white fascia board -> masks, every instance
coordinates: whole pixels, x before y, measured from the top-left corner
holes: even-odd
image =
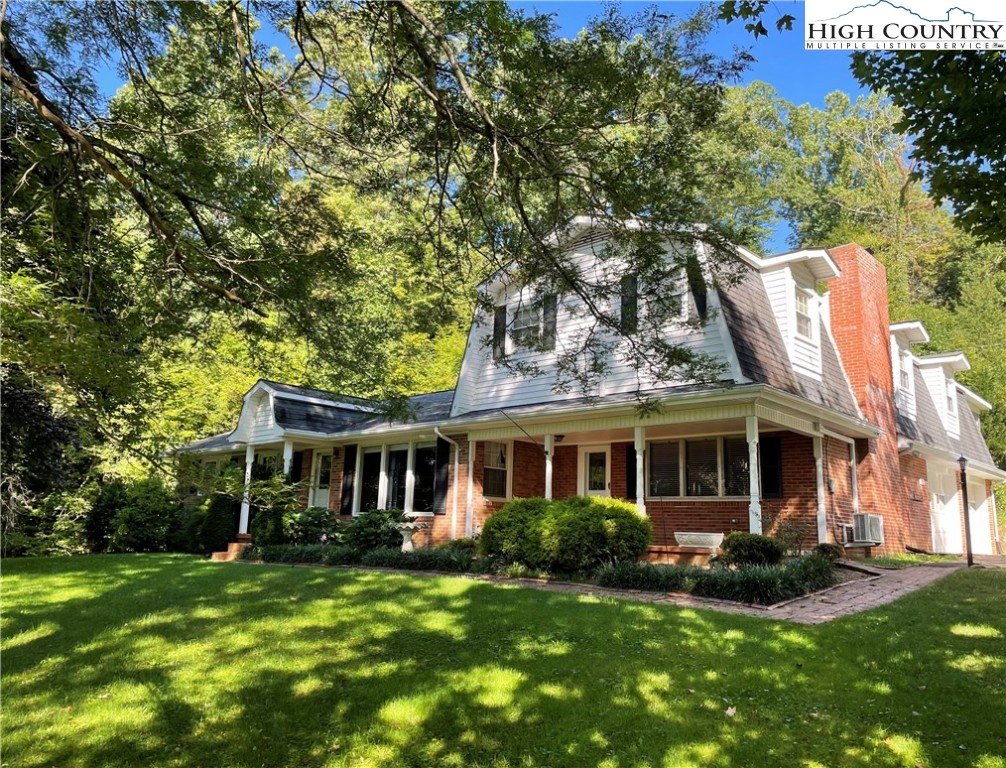
[[[818,248],[814,249],[802,249],[762,259],[760,268],[767,269],[798,263],[804,263],[810,271],[816,280],[827,281],[839,276],[840,270],[828,253],[826,249]]]
[[[764,399],[793,409],[804,416],[808,416],[818,421],[826,422],[847,432],[850,436],[866,438],[875,438],[884,434],[884,430],[863,419],[855,418],[836,412],[808,401],[798,396],[776,389],[766,388]]]
[[[971,365],[962,351],[950,353],[938,354],[916,357],[916,361],[920,366],[925,367],[942,366],[940,367],[948,368],[952,371],[966,371],[971,369]]]
[[[957,389],[966,399],[973,410],[987,411],[993,408],[992,404],[970,389],[959,382],[955,382]]]
[[[892,324],[889,327],[890,333],[901,338],[911,345],[921,343],[926,343],[930,341],[929,335],[920,321],[908,321]]]
[[[906,449],[918,453],[925,457],[944,461],[953,466],[954,469],[959,469],[958,457],[951,452],[933,447],[916,441],[909,441]],[[995,466],[968,459],[967,466],[967,474],[978,476],[998,482],[1006,482],[1006,471]]]

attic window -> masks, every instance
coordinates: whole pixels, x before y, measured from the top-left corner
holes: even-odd
[[[900,370],[900,389],[906,392],[910,392],[912,385],[911,372],[912,364],[910,354],[906,353],[902,355]]]
[[[796,330],[797,334],[809,339],[813,339],[813,322],[811,312],[811,305],[809,293],[803,289],[797,287],[795,295],[796,325]]]
[[[512,336],[516,344],[527,343],[532,340],[539,334],[539,312],[533,307],[524,306],[517,310],[513,324],[512,331]]]
[[[951,379],[946,379],[946,386],[947,410],[948,414],[954,414],[956,411],[956,389],[955,382]]]

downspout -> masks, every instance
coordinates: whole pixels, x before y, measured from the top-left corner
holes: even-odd
[[[437,436],[454,446],[454,467],[452,497],[452,512],[451,535],[452,540],[457,538],[458,493],[459,471],[459,460],[460,446],[457,442],[443,434],[438,426],[434,426],[434,431]]]

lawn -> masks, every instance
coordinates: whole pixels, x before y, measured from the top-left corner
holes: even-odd
[[[959,572],[888,607],[814,628],[710,612],[547,593],[462,579],[343,570],[211,563],[190,557],[136,555],[4,561],[3,566],[3,766],[35,766],[633,766],[949,766],[1006,767],[1006,571]]]

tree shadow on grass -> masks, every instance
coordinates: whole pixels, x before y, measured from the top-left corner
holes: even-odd
[[[615,603],[468,581],[340,570],[216,566],[196,561],[166,560],[119,581],[112,579],[91,597],[50,603],[13,626],[24,633],[41,624],[60,629],[19,645],[4,660],[5,690],[38,711],[8,724],[8,757],[23,765],[381,765],[761,765],[798,763],[853,766],[975,763],[926,733],[949,730],[966,735],[971,756],[1001,757],[1003,744],[992,727],[1004,717],[1002,692],[989,682],[1003,670],[1003,613],[988,616],[984,597],[969,605],[954,594],[937,600],[925,597],[823,627],[802,627],[765,620],[642,604]],[[62,738],[32,739],[45,717],[76,695],[104,690],[109,699],[83,698],[81,716],[57,731]],[[937,704],[954,704],[964,696],[973,728],[955,713],[939,712]],[[62,660],[50,670],[44,662],[54,654]],[[101,719],[104,708],[115,706],[119,714]],[[87,715],[99,720],[89,732]]]

